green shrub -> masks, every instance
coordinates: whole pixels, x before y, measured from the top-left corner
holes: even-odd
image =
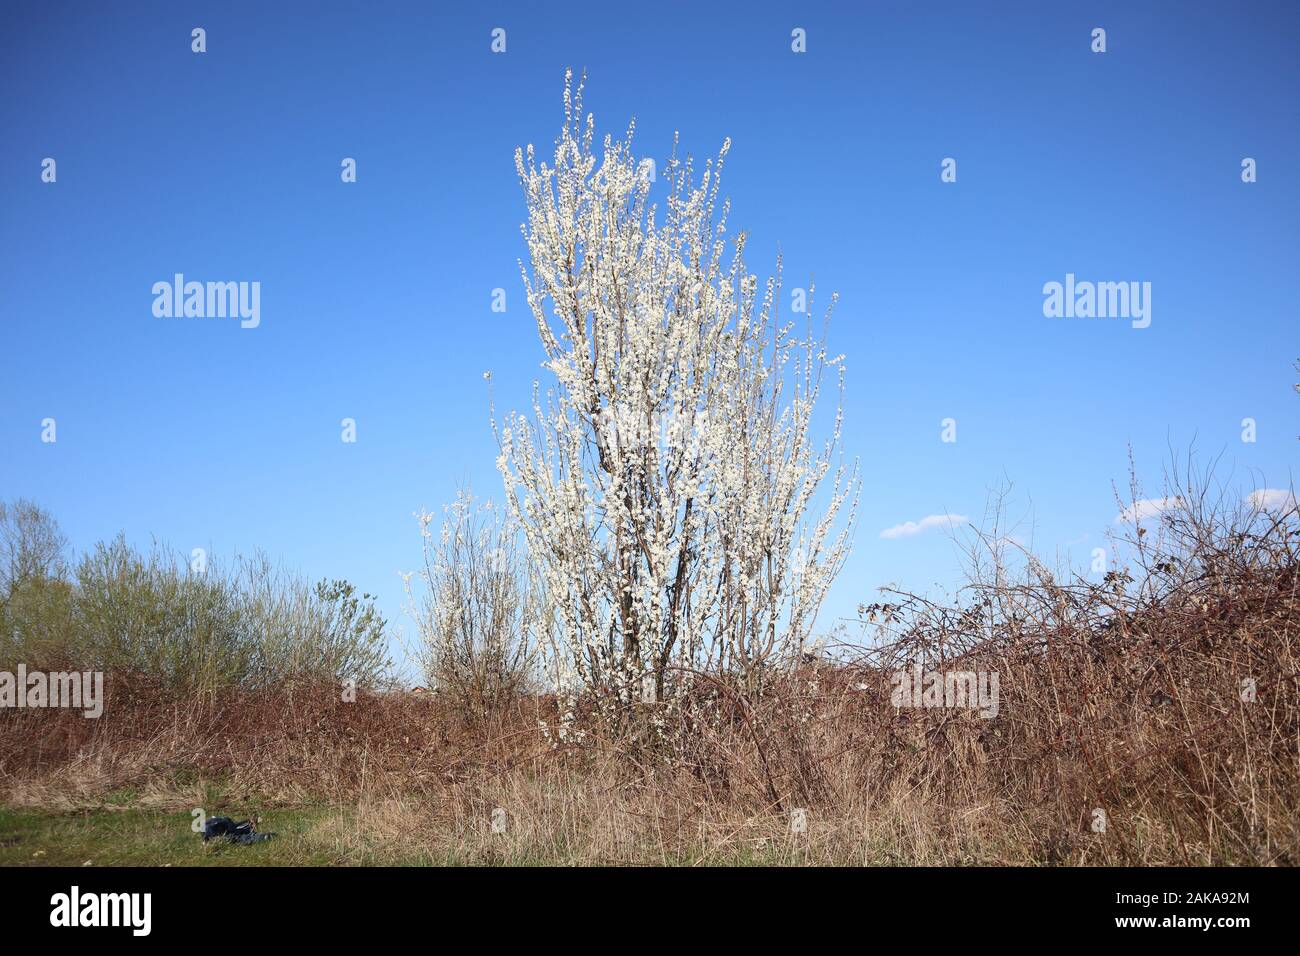
[[[383,683],[389,668],[385,622],[368,594],[357,595],[352,584],[339,580],[312,585],[273,566],[264,556],[236,560],[227,571],[213,562],[199,573],[157,545],[145,554],[130,547],[122,536],[89,550],[68,572],[61,559],[38,561],[25,551],[22,541],[62,541],[52,518],[25,502],[0,512],[0,542],[19,541],[19,545],[0,554],[0,669],[12,670],[21,662],[31,669],[79,668],[143,675],[167,688],[190,692],[235,686],[254,687],[290,680],[354,680],[359,687]],[[14,515],[22,515],[29,533],[34,522],[48,525],[48,535],[13,535]]]

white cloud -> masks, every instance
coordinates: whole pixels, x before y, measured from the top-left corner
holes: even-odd
[[[908,521],[883,530],[878,537],[885,539],[893,539],[912,536],[933,528],[944,527],[950,527],[956,524],[963,524],[968,522],[968,517],[954,514],[937,514],[924,517],[919,522],[913,521]]]
[[[1145,499],[1139,500],[1123,510],[1115,519],[1115,523],[1137,523],[1146,518],[1158,515],[1165,511],[1181,507],[1185,504],[1180,497],[1166,497],[1158,499]]]
[[[1254,491],[1244,499],[1247,504],[1254,508],[1269,511],[1287,511],[1297,507],[1297,500],[1293,492],[1288,490],[1263,488]]]

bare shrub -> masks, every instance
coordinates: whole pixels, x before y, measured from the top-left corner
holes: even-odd
[[[423,538],[424,567],[419,576],[424,586],[418,607],[407,578],[408,595],[418,622],[424,670],[430,685],[468,715],[480,718],[504,708],[509,701],[529,690],[534,676],[537,645],[548,626],[545,591],[531,573],[519,545],[519,528],[508,513],[488,502],[478,503],[469,492],[462,492],[446,510],[447,516],[436,536],[430,528],[433,516],[427,513],[418,514]]]
[[[1055,573],[1000,529],[978,532],[971,544],[973,578],[951,603],[895,592],[861,610],[877,629],[871,646],[841,646],[837,659],[810,663],[752,696],[707,692],[683,712],[693,746],[678,757],[700,780],[768,810],[796,805],[834,808],[905,798],[931,831],[964,830],[974,816],[1008,843],[1001,851],[1032,862],[1203,864],[1296,862],[1300,841],[1300,707],[1297,626],[1300,622],[1300,516],[1289,491],[1238,498],[1209,491],[1208,476],[1189,472],[1148,505],[1116,537],[1112,566],[1091,575]],[[997,675],[999,699],[991,714],[947,704],[943,683],[955,673]],[[900,674],[935,674],[933,707],[899,696]]]
[[[0,501],[0,599],[24,583],[56,578],[64,573],[68,543],[53,516],[30,500],[17,499],[9,503]]]

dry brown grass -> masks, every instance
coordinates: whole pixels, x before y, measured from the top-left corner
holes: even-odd
[[[227,806],[335,806],[308,834],[338,860],[410,857],[480,863],[796,863],[1294,864],[1300,856],[1300,699],[1297,695],[1300,580],[1295,523],[1254,515],[1170,520],[1158,547],[1138,536],[1133,575],[1060,584],[1039,567],[1018,585],[975,583],[964,605],[944,607],[907,597],[871,608],[886,623],[891,640],[853,654],[773,671],[760,691],[742,694],[723,677],[694,675],[687,695],[662,713],[662,734],[615,737],[583,718],[584,742],[557,748],[537,727],[557,716],[553,699],[525,696],[483,719],[468,720],[434,695],[364,694],[348,704],[334,687],[301,685],[186,700],[165,697],[142,681],[112,679],[102,719],[55,711],[0,713],[0,798],[11,804],[66,809],[124,803],[177,810],[206,805],[215,784]],[[991,720],[962,709],[897,709],[890,701],[890,675],[920,649],[932,667],[996,671],[1000,679],[1000,712]],[[794,810],[807,811],[807,833],[791,832]],[[495,807],[507,812],[504,834],[490,826]],[[1092,829],[1095,810],[1106,812],[1105,833]],[[1255,680],[1255,699],[1242,699],[1245,678]]]

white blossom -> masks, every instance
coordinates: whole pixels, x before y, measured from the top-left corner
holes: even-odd
[[[782,268],[762,285],[744,266],[745,233],[727,238],[728,203],[717,196],[729,140],[701,172],[674,152],[660,179],[669,186],[661,220],[631,149],[634,125],[619,142],[605,136],[599,157],[593,149],[594,119],[581,113],[582,88],[566,81],[564,126],[550,163],[538,163],[533,147],[516,151],[516,166],[525,197],[528,264],[519,266],[553,383],[545,391],[534,385],[531,415],[510,414],[496,431],[508,503],[523,530],[559,623],[550,661],[555,674],[620,700],[636,700],[644,675],[654,678],[659,701],[671,697],[683,674],[700,669],[758,679],[765,664],[791,656],[808,638],[821,602],[845,555],[858,506],[857,469],[838,458],[842,406],[837,404],[825,439],[814,438],[813,416],[827,373],[842,394],[843,357],[827,359],[823,341],[778,316]]]

